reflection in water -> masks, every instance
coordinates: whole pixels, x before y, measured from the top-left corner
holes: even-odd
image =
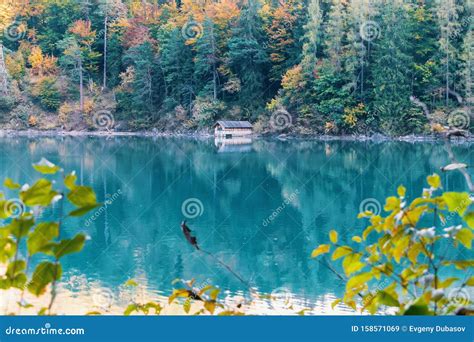
[[[23,138],[0,138],[0,178],[10,177],[23,183],[39,177],[30,166],[43,156],[67,170],[76,170],[78,182],[93,186],[104,205],[98,215],[96,211],[80,219],[68,218],[65,222],[64,236],[86,231],[91,238],[83,252],[66,258],[59,302],[63,312],[69,312],[69,307],[97,307],[97,289],[113,298],[112,312],[122,296],[124,282],[133,277],[143,288],[144,296],[155,297],[170,295],[173,279],[196,279],[196,283],[210,282],[221,287],[230,300],[250,296],[239,282],[210,258],[192,249],[181,235],[179,224],[183,218],[182,203],[190,198],[196,198],[204,204],[201,215],[188,221],[201,246],[229,265],[253,285],[259,293],[269,293],[278,288],[287,289],[291,300],[299,306],[313,308],[314,313],[331,313],[330,302],[343,291],[343,286],[331,272],[308,257],[315,246],[326,241],[329,229],[337,229],[342,243],[350,243],[350,237],[361,232],[365,222],[356,219],[361,202],[369,197],[380,201],[394,192],[399,184],[405,184],[409,198],[420,194],[425,184],[425,177],[448,163],[442,144],[393,142],[380,143],[337,141],[332,142],[304,141],[299,142],[255,140],[247,153],[217,153],[212,140],[116,137],[107,140],[95,137]],[[450,173],[443,176],[444,190],[464,190],[464,181],[458,173]],[[463,163],[474,165],[469,145],[458,145],[453,149]],[[261,299],[254,311],[275,312],[281,309],[280,305]],[[44,216],[57,214],[54,210]]]
[[[218,153],[235,152],[250,152],[252,149],[252,138],[246,137],[236,137],[228,138],[220,136],[215,138],[215,145],[218,149]]]

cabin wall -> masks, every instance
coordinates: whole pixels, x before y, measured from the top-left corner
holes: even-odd
[[[220,127],[216,127],[215,130],[215,136],[223,136],[225,137],[226,135],[237,136],[245,136],[250,135],[254,132],[253,131],[252,129],[224,129]]]

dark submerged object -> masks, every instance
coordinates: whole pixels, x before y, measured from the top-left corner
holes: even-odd
[[[186,221],[182,221],[181,226],[182,231],[187,241],[194,247],[198,250],[200,250],[200,249],[197,243],[197,239],[196,237],[191,235],[192,233],[192,232],[188,226],[186,225]]]

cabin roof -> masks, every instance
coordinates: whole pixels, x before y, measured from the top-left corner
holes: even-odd
[[[218,122],[214,125],[216,126],[219,125],[227,129],[235,128],[252,129],[253,127],[251,123],[247,121],[216,121]]]

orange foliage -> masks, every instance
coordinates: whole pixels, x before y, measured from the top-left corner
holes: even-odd
[[[96,32],[91,29],[91,22],[87,20],[76,20],[72,26],[69,30],[72,33],[81,38],[82,43],[86,44],[87,45],[91,45],[93,42],[95,38],[96,34]]]

